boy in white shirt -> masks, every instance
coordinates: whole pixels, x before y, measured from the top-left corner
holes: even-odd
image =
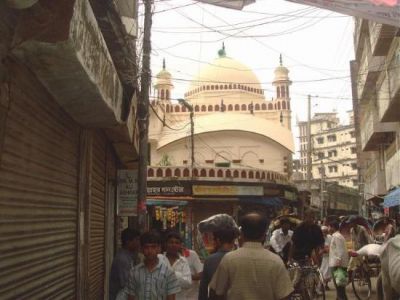
[[[346,289],[347,282],[338,283],[336,275],[341,272],[347,274],[347,269],[349,258],[345,239],[339,230],[339,222],[335,221],[329,225],[330,230],[333,234],[330,244],[329,253],[329,266],[334,274],[333,279],[336,283],[337,295],[337,300],[347,300]]]

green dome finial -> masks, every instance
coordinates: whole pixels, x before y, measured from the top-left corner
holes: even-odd
[[[167,69],[166,68],[165,58],[163,58],[163,70]]]
[[[280,66],[284,65],[283,64],[282,59],[282,54],[280,54],[280,59],[279,57],[280,61]]]
[[[221,48],[218,52],[219,57],[226,57],[226,54],[224,42],[222,44],[222,50]]]

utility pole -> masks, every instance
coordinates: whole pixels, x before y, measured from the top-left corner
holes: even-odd
[[[190,114],[191,135],[191,168],[193,173],[193,170],[195,162],[194,149],[195,149],[194,144],[194,110],[193,106],[184,99],[178,99],[178,102],[189,110]]]
[[[312,197],[311,188],[312,166],[311,158],[312,148],[311,150],[312,145],[311,138],[311,97],[312,96],[308,95],[308,112],[307,131],[307,188],[311,195]]]
[[[321,170],[320,191],[320,216],[322,221],[325,215],[324,197],[324,184],[325,174],[325,170],[323,162],[323,160],[321,160],[321,165],[320,170]]]
[[[147,180],[148,150],[148,138],[149,116],[149,96],[151,72],[150,67],[151,43],[151,34],[152,18],[151,7],[152,3],[151,0],[143,0],[145,9],[144,22],[143,45],[141,81],[141,86],[138,99],[137,113],[139,134],[139,155],[138,178],[138,226],[140,230],[146,230],[146,212]]]

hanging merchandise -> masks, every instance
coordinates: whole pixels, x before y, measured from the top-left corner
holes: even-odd
[[[162,222],[163,226],[162,224],[162,229],[165,230],[167,229],[168,213],[167,209],[166,208],[162,208],[161,213],[162,211]]]
[[[161,219],[161,208],[158,206],[156,206],[155,209],[155,219],[158,221],[162,220]]]

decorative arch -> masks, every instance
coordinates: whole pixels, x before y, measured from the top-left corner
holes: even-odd
[[[180,112],[180,107],[181,106],[177,105],[175,107],[175,112]]]
[[[235,111],[239,111],[240,109],[240,105],[238,104],[236,104],[234,108]]]
[[[260,106],[257,102],[257,104],[255,104],[255,110],[258,111],[260,110]]]
[[[168,103],[166,106],[166,112],[169,113],[170,111],[170,106]]]
[[[233,109],[233,108],[232,104],[229,104],[228,107],[228,111],[232,111]]]
[[[241,178],[247,178],[247,174],[246,171],[243,170],[241,173]]]
[[[217,172],[217,176],[218,178],[222,178],[223,176],[223,172],[220,168]]]
[[[199,112],[199,106],[197,105],[196,104],[194,108],[195,112]]]
[[[213,111],[213,106],[211,105],[209,105],[207,110],[211,112]]]
[[[186,107],[182,106],[184,107],[181,107],[181,112],[186,112],[187,111]]]
[[[166,93],[166,100],[170,100],[170,92],[167,88]]]
[[[197,168],[194,168],[192,172],[193,172],[193,176],[196,177],[200,176],[199,175],[199,172]]]
[[[209,173],[209,177],[215,177],[215,170],[214,169],[210,169]]]
[[[265,172],[262,172],[261,177],[261,179],[265,179],[266,177]]]
[[[160,168],[158,168],[156,172],[156,177],[163,177],[163,170]]]
[[[153,168],[149,168],[148,171],[148,177],[154,177],[154,169]]]
[[[285,110],[286,110],[286,101],[283,101],[282,104],[282,109]]]
[[[244,111],[248,110],[247,109],[247,108],[246,104],[242,104],[241,106],[241,110]]]
[[[249,179],[254,179],[254,172],[253,171],[249,171]]]
[[[164,89],[161,89],[161,99],[164,100]]]
[[[200,172],[200,177],[207,177],[207,171],[205,169],[201,169]]]
[[[189,177],[190,176],[190,172],[189,169],[185,168],[183,171],[183,177]]]
[[[234,170],[233,175],[234,178],[239,178],[239,171],[238,170]]]
[[[181,177],[181,170],[178,168],[177,167],[174,171],[174,176],[179,177]]]
[[[258,155],[255,152],[251,151],[247,151],[242,155],[241,160],[243,163],[243,164],[255,167],[258,165],[259,159]]]
[[[165,172],[165,176],[168,177],[172,177],[172,170],[169,168],[167,168]]]
[[[261,106],[262,110],[266,110],[267,108],[267,106],[264,102]]]
[[[206,109],[206,105],[202,105],[201,107],[201,111],[204,112],[206,112],[207,108]]]
[[[281,105],[280,100],[277,104],[278,111],[279,110],[281,109]]]
[[[287,109],[290,110],[290,102],[287,102]]]
[[[232,177],[231,172],[229,169],[227,171],[226,169],[225,176],[225,177],[229,178]]]
[[[268,105],[268,110],[273,110],[273,105],[274,104],[270,103]]]
[[[255,176],[256,179],[260,179],[260,172],[258,171],[256,171]]]
[[[220,106],[219,105],[215,105],[215,111],[220,111]]]

